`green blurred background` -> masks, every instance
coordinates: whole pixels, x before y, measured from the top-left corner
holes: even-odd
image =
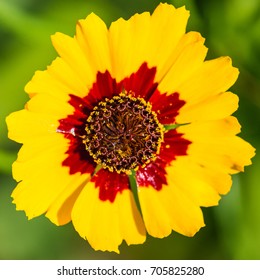
[[[44,70],[56,56],[50,40],[50,35],[58,31],[74,36],[76,21],[95,11],[108,24],[120,17],[128,18],[136,12],[153,11],[160,1],[152,0],[32,0],[0,0],[0,166],[0,259],[260,259],[260,158],[256,156],[253,160],[253,165],[246,168],[246,172],[233,177],[233,187],[230,193],[222,199],[219,206],[203,210],[207,226],[201,230],[193,239],[174,233],[162,240],[149,237],[144,245],[130,246],[123,244],[120,248],[121,254],[96,252],[76,233],[71,224],[61,227],[56,227],[43,216],[28,221],[23,212],[17,212],[11,200],[10,195],[16,184],[11,175],[11,163],[15,160],[19,145],[7,139],[5,118],[10,112],[22,109],[28,98],[23,89],[36,70]],[[260,147],[260,116],[259,112],[260,102],[260,0],[214,0],[210,1],[188,0],[167,1],[179,7],[185,5],[192,12],[187,29],[199,31],[206,39],[206,45],[209,49],[208,58],[213,58],[224,55],[232,56],[234,65],[240,69],[240,78],[232,90],[240,96],[240,108],[235,114],[239,119],[242,126],[241,136],[252,144],[256,148]]]

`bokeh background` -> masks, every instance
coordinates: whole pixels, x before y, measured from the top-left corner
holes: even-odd
[[[174,233],[163,239],[156,239],[149,236],[145,245],[129,246],[122,244],[120,248],[122,254],[96,252],[75,232],[71,224],[58,228],[50,222],[44,216],[28,221],[24,213],[16,211],[10,195],[16,184],[11,176],[11,163],[15,160],[19,145],[7,139],[5,118],[10,112],[22,109],[28,98],[23,89],[36,70],[44,70],[56,56],[50,40],[50,35],[58,31],[74,36],[76,20],[84,18],[93,11],[105,20],[108,26],[119,17],[128,18],[134,13],[146,11],[153,11],[160,1],[152,0],[12,0],[0,0],[0,166],[0,259],[260,259],[260,159],[257,155],[253,160],[253,165],[246,168],[246,172],[233,177],[233,186],[231,192],[222,199],[218,207],[203,209],[206,225],[193,239]],[[206,39],[206,44],[209,48],[208,59],[224,55],[232,56],[234,65],[240,69],[240,78],[232,90],[240,96],[240,108],[235,114],[239,119],[242,126],[241,136],[255,147],[260,148],[260,33],[260,0],[255,0],[175,0],[166,2],[179,6],[185,5],[192,12],[187,29],[199,31]]]

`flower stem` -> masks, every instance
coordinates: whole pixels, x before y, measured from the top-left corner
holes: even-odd
[[[136,180],[136,174],[135,170],[131,170],[131,174],[127,176],[129,176],[129,178],[130,186],[136,203],[137,207],[141,214],[141,209],[139,200],[138,195],[138,188]]]

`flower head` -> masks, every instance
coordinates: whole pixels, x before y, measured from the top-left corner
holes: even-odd
[[[217,205],[221,195],[226,194],[231,186],[231,175],[244,170],[244,165],[250,165],[255,150],[246,142],[237,136],[241,128],[235,117],[229,116],[238,108],[238,97],[227,90],[237,80],[238,70],[231,65],[231,59],[226,57],[205,61],[207,50],[200,34],[195,32],[185,33],[189,13],[184,7],[176,9],[172,5],[160,4],[152,14],[147,13],[137,14],[127,20],[120,19],[112,23],[109,30],[99,17],[92,13],[84,20],[79,21],[73,38],[57,32],[51,39],[59,55],[45,71],[37,71],[25,89],[31,98],[24,109],[11,114],[7,119],[10,138],[23,144],[13,167],[13,176],[19,182],[12,195],[18,210],[24,210],[29,219],[44,214],[57,226],[72,222],[77,232],[91,244],[94,249],[116,251],[123,240],[130,244],[139,244],[145,242],[146,232],[155,237],[165,237],[173,231],[192,237],[204,224],[201,207]],[[140,211],[134,200],[139,199]],[[137,187],[137,198],[132,194]]]

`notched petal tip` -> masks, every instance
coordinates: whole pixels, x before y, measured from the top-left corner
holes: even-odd
[[[189,38],[187,40],[188,43],[194,43],[201,42],[203,44],[205,43],[205,39],[201,34],[201,33],[194,31],[190,31],[186,33],[185,33],[183,37]]]
[[[86,21],[86,23],[90,21],[98,21],[103,22],[103,20],[97,15],[93,12],[92,12],[86,16],[87,17],[83,19],[79,19],[77,22],[77,24],[84,24]]]
[[[70,37],[70,36],[58,31],[56,32],[50,36],[52,43],[53,44],[62,37],[67,36],[65,37]]]
[[[19,118],[20,114],[22,114],[24,110],[19,110],[21,111],[14,112],[8,115],[5,119],[8,131],[8,138],[18,143],[23,143],[22,138],[21,140],[19,136],[17,136],[17,131],[16,133],[17,128],[19,125],[17,124],[17,120],[21,119]]]
[[[100,248],[100,244],[96,244],[91,242],[89,242],[90,246],[96,251],[108,252],[112,253],[113,252],[117,254],[120,254],[119,246],[121,245],[120,243],[118,246],[112,247],[107,246],[101,247]]]
[[[135,204],[134,205],[132,194],[129,190],[125,190],[117,194],[116,199],[112,202],[108,200],[104,201],[100,200],[99,195],[99,188],[97,188],[93,182],[89,182],[80,194],[73,207],[71,216],[74,227],[81,237],[88,241],[91,246],[96,250],[114,252],[119,253],[119,247],[125,239],[127,244],[142,244],[145,240],[145,229],[140,215]]]
[[[32,220],[34,218],[40,216],[37,214],[33,213],[33,211],[29,212],[31,211],[26,211],[25,208],[26,208],[23,204],[21,200],[20,202],[18,197],[18,200],[12,192],[11,197],[13,198],[12,203],[13,204],[15,205],[15,209],[16,211],[20,211],[24,212],[24,213],[28,220]]]
[[[206,226],[207,225],[203,222],[204,223],[201,223],[199,227],[196,229],[195,229],[192,231],[186,233],[185,236],[190,237],[194,237],[200,230]]]
[[[237,79],[239,75],[239,73],[240,73],[238,68],[234,66],[233,67],[233,62],[231,58],[232,57],[226,56],[221,56],[223,57],[219,57],[218,59],[222,59],[223,61],[223,65],[227,65],[230,69],[230,72],[226,74],[229,74],[227,78],[229,78],[229,79],[234,81],[234,84]]]
[[[104,21],[98,16],[94,13],[93,12],[89,14],[85,19],[81,19],[77,21],[76,28],[76,38],[79,32],[83,32],[84,34],[84,29],[85,29],[94,25],[98,26],[102,26],[103,28],[107,29],[107,27]],[[98,33],[98,30],[97,31]]]
[[[185,8],[187,7],[183,6],[178,8],[176,8],[172,5],[167,3],[160,3],[155,9],[153,13],[152,12],[152,17],[157,15],[161,17],[162,18],[174,16],[176,16],[175,12],[176,13],[179,13],[179,16],[181,13],[183,17],[186,18],[186,22],[187,21],[190,15],[190,11]]]

